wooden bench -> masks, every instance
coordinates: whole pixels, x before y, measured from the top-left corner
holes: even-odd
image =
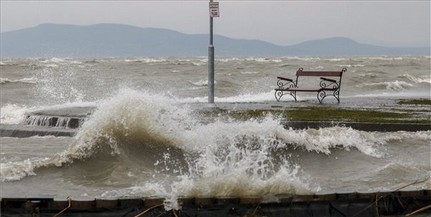
[[[277,77],[277,84],[278,88],[275,89],[275,97],[277,101],[280,101],[281,97],[287,94],[291,95],[294,98],[295,102],[297,101],[296,92],[317,92],[317,98],[320,104],[326,96],[334,96],[337,100],[339,104],[341,98],[339,97],[341,85],[341,80],[343,73],[347,71],[345,67],[340,71],[305,71],[300,67],[296,73],[296,79],[294,80],[288,78],[282,77]],[[299,85],[299,77],[309,76],[320,77],[320,82],[314,86],[310,85],[304,87],[303,84]],[[332,78],[326,78],[330,76]]]

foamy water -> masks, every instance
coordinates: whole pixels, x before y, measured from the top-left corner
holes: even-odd
[[[2,197],[22,197],[40,195],[50,195],[54,197],[117,198],[160,196],[167,198],[175,206],[174,199],[183,196],[258,196],[270,199],[278,195],[341,192],[364,192],[394,190],[398,187],[430,176],[430,132],[366,132],[344,127],[296,130],[284,128],[279,118],[269,114],[263,118],[244,121],[229,120],[224,117],[204,117],[196,113],[196,102],[207,102],[205,58],[174,59],[168,58],[120,58],[87,60],[52,59],[46,60],[2,60],[3,80],[14,81],[32,77],[32,82],[2,82],[1,124],[22,124],[28,111],[51,110],[83,106],[94,107],[94,111],[77,131],[76,137],[58,137],[2,138],[2,150],[0,154],[0,165]],[[348,66],[340,98],[371,97],[400,97],[413,98],[428,97],[430,93],[429,57],[371,58],[286,58],[227,58],[218,60],[216,67],[216,102],[237,103],[255,102],[266,103],[274,102],[275,77],[281,75],[293,75],[298,67],[322,70]],[[408,187],[414,189],[431,189],[430,181]],[[300,95],[301,100],[316,100],[314,95]]]

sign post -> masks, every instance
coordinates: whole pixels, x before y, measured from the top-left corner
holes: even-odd
[[[213,2],[213,0],[210,0],[209,5],[210,25],[209,43],[208,52],[208,83],[209,89],[208,102],[210,103],[214,103],[214,55],[213,34],[213,17],[219,17],[219,3],[217,2]]]

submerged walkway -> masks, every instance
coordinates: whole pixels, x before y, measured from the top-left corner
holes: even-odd
[[[186,105],[198,111],[212,111],[216,110],[239,111],[270,110],[299,110],[312,107],[325,107],[358,110],[376,111],[399,112],[410,112],[418,113],[428,119],[431,115],[431,106],[425,106],[405,105],[401,106],[397,104],[398,99],[376,98],[360,98],[354,97],[343,99],[340,104],[331,102],[320,104],[315,100],[294,102],[290,101],[284,102],[238,102],[234,103],[226,102],[217,102],[213,104],[203,103],[191,103]],[[14,125],[0,124],[0,137],[18,137],[45,136],[49,135],[56,136],[74,136],[78,128],[89,118],[96,108],[94,107],[68,107],[66,108],[50,109],[35,111],[28,114],[24,123]],[[338,126],[350,127],[354,129],[366,131],[424,131],[431,130],[431,124],[425,123],[409,123],[401,121],[398,123],[378,123],[356,122],[342,121],[335,120],[331,121],[286,121],[282,124],[287,128],[300,129],[329,127]]]

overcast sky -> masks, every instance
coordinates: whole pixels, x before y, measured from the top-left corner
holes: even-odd
[[[338,36],[344,36],[360,42],[379,45],[402,46],[430,46],[430,0],[382,1],[268,1],[238,1],[220,0],[220,18],[214,18],[214,34],[235,38],[259,39],[280,45],[290,45],[309,40]],[[142,0],[126,1],[87,1],[83,0],[75,1],[29,1],[1,0],[1,32],[5,32],[39,25],[45,23],[88,25],[100,23],[116,23],[144,27],[166,28],[189,34],[209,32],[209,17],[208,0],[182,1],[146,1]]]

